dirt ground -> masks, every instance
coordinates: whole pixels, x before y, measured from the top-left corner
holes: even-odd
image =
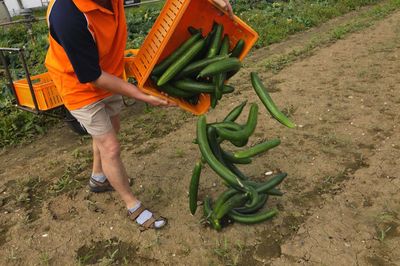
[[[262,62],[275,51],[286,51],[298,44],[294,39],[303,40],[313,38],[313,32],[297,35],[286,42],[253,52],[245,61],[245,67],[231,82],[239,91],[222,99],[217,109],[208,112],[208,122],[222,119],[230,109],[245,99],[261,104],[250,86],[249,71],[257,71],[273,92],[272,96],[277,104],[289,113],[298,126],[295,130],[287,129],[271,119],[261,107],[257,130],[249,144],[279,136],[283,142],[279,147],[256,159],[242,170],[252,177],[261,180],[268,171],[286,171],[289,176],[280,187],[285,196],[269,200],[268,207],[277,207],[280,211],[277,217],[261,224],[251,226],[232,224],[219,233],[200,224],[202,213],[201,208],[194,217],[189,214],[187,192],[192,168],[200,153],[194,143],[196,117],[176,109],[145,108],[141,103],[124,110],[121,137],[123,156],[129,175],[134,178],[133,190],[147,206],[169,218],[169,225],[165,230],[140,232],[137,227],[126,219],[124,208],[115,192],[100,194],[90,194],[86,186],[90,168],[90,140],[76,135],[60,125],[45,136],[27,145],[5,150],[0,155],[0,264],[5,265],[75,265],[79,264],[120,265],[325,265],[400,265],[400,139],[399,126],[400,96],[398,92],[400,81],[400,12],[396,12],[373,26],[328,46],[319,48],[310,56],[294,63],[276,74],[266,72]],[[215,198],[224,188],[219,179],[209,168],[202,173],[199,198],[209,195]],[[328,26],[323,26],[315,31],[323,31]]]

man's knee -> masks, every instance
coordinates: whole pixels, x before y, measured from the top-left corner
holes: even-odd
[[[120,146],[118,142],[110,144],[109,144],[105,146],[105,156],[108,156],[110,158],[115,158],[120,156]]]
[[[117,115],[112,117],[111,118],[111,122],[113,126],[115,132],[118,133],[120,129],[120,120],[119,115]]]
[[[96,139],[96,143],[99,149],[102,158],[103,157],[112,158],[116,158],[120,156],[120,145],[116,138],[115,138],[111,136],[107,137],[99,138]]]

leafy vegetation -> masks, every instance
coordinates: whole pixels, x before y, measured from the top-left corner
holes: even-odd
[[[252,26],[261,36],[256,46],[260,47],[282,40],[291,34],[316,26],[332,18],[346,13],[366,5],[375,4],[384,0],[301,0],[279,1],[257,0],[236,0],[234,5],[235,13]],[[23,142],[38,134],[45,132],[48,127],[55,123],[55,119],[44,116],[39,116],[14,108],[11,103],[12,98],[8,90],[4,71],[0,67],[0,147]],[[28,65],[31,74],[42,73],[46,71],[43,63],[48,46],[48,31],[45,20],[32,24],[32,34],[27,34],[28,30],[25,25],[16,25],[3,28],[0,32],[0,47],[24,47]],[[126,13],[128,28],[128,48],[139,48],[159,13],[163,4],[162,2],[135,8],[126,9]],[[9,62],[15,79],[25,78],[17,55],[9,55]],[[44,12],[40,12],[35,15],[43,16]],[[388,2],[397,2],[397,0],[392,0]]]
[[[260,36],[257,46],[260,47],[273,43],[279,42],[291,34],[319,25],[328,20],[367,5],[375,4],[383,1],[379,0],[295,0],[274,2],[262,0],[238,0],[234,6],[235,12],[238,16],[242,18],[258,32]]]

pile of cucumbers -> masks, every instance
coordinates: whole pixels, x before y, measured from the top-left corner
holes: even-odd
[[[233,109],[221,122],[207,123],[205,114],[199,117],[197,123],[197,136],[196,141],[201,153],[201,159],[195,165],[193,171],[189,189],[189,206],[191,214],[195,214],[197,207],[199,182],[202,168],[206,163],[221,177],[224,183],[229,188],[218,196],[215,202],[208,196],[204,199],[204,213],[205,219],[215,230],[221,230],[223,223],[227,218],[236,222],[249,224],[258,223],[271,218],[277,214],[277,209],[262,210],[270,196],[283,196],[282,192],[276,188],[286,177],[287,173],[279,173],[264,182],[254,182],[237,167],[241,164],[250,164],[253,157],[280,145],[280,139],[273,139],[265,141],[249,148],[232,151],[223,150],[221,144],[225,141],[239,148],[246,146],[256,127],[259,109],[256,103],[251,103],[247,121],[244,125],[235,122],[245,107],[248,101],[244,101]],[[253,72],[251,78],[253,87],[262,102],[274,119],[292,129],[296,125],[280,111],[272,100],[257,74]]]
[[[239,40],[231,51],[229,51],[230,41],[228,35],[224,34],[224,30],[223,25],[214,22],[212,30],[207,36],[203,37],[202,30],[189,27],[188,30],[193,35],[160,63],[156,65],[152,72],[151,78],[158,90],[166,93],[170,96],[182,99],[195,106],[198,102],[200,93],[210,94],[211,98],[211,107],[214,108],[223,95],[234,91],[233,87],[225,84],[227,79],[233,76],[241,67],[241,63],[239,59],[245,45],[244,39]]]

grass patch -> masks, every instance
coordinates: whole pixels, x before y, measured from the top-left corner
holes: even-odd
[[[216,240],[216,244],[213,250],[214,253],[223,264],[224,265],[238,265],[241,254],[244,248],[244,247],[239,241],[235,244],[229,243],[227,239],[228,238],[224,238],[220,240]]]
[[[284,39],[294,33],[308,29],[319,25],[333,18],[358,9],[361,7],[382,2],[381,0],[357,0],[353,1],[347,0],[326,0],[312,1],[308,0],[292,1],[282,1],[271,3],[268,1],[257,1],[239,0],[235,6],[236,13],[254,28],[259,33],[260,38],[256,46],[261,47],[278,42]]]
[[[4,210],[20,208],[24,210],[23,215],[24,223],[28,224],[38,219],[42,212],[42,204],[46,199],[48,195],[46,190],[47,184],[41,177],[35,176],[30,176],[26,178],[15,182],[10,182],[6,184],[6,191],[9,196],[4,199]]]
[[[66,167],[62,176],[54,182],[50,188],[50,192],[53,194],[58,195],[63,193],[72,192],[73,192],[81,188],[83,184],[83,180],[82,179],[86,180],[86,178],[77,178],[86,170],[87,170],[88,163],[86,162],[73,162],[75,163],[68,164]]]
[[[315,40],[305,48],[280,57],[274,58],[264,63],[268,69],[278,72],[286,65],[301,57],[312,53],[312,49],[321,44],[334,40],[341,39],[349,33],[364,28],[378,19],[383,17],[398,7],[400,1],[366,0],[323,0],[313,1],[309,0],[291,1],[285,1],[272,3],[262,0],[237,0],[234,6],[236,14],[253,27],[261,35],[256,47],[261,47],[271,43],[278,42],[295,33],[319,25],[328,20],[364,6],[384,2],[385,4],[373,9],[368,17],[373,19],[369,22],[363,21],[358,24],[344,25],[335,29],[328,40]],[[42,116],[38,116],[22,111],[17,110],[12,106],[8,89],[6,85],[4,72],[0,68],[0,147],[11,145],[29,140],[38,134],[40,134],[57,121]],[[15,25],[4,28],[0,33],[0,47],[24,47],[28,64],[31,74],[45,73],[44,59],[48,48],[48,30],[45,20],[33,24],[33,35],[27,35],[25,25]],[[127,47],[132,48],[140,47],[151,27],[154,23],[160,12],[164,2],[143,5],[138,8],[132,8],[126,9],[126,14],[128,29],[128,38]],[[25,76],[17,55],[11,55],[9,59],[12,73],[15,79],[20,79]],[[39,10],[34,15],[43,16],[44,12]]]
[[[129,262],[132,261],[138,262],[139,256],[137,256],[137,250],[135,246],[130,243],[124,242],[114,237],[110,239],[101,241],[94,242],[92,241],[89,245],[85,245],[81,247],[77,250],[77,254],[76,258],[79,265],[89,265],[98,263],[101,265],[129,265]]]
[[[363,12],[350,22],[337,26],[327,33],[321,34],[315,37],[303,47],[292,51],[286,54],[276,56],[263,61],[259,64],[264,65],[265,69],[271,71],[275,74],[282,70],[282,69],[296,61],[309,56],[313,54],[315,48],[330,44],[342,39],[351,33],[357,32],[373,25],[375,22],[384,18],[399,8],[400,8],[400,0],[391,0],[370,9],[370,10]]]

